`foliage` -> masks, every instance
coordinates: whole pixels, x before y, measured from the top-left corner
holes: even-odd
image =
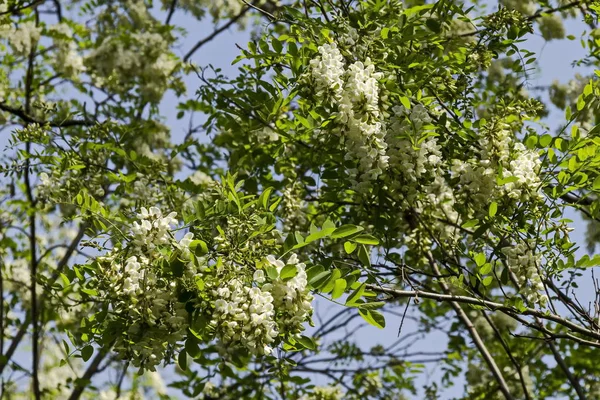
[[[572,62],[593,71],[598,62],[598,1],[500,1],[494,10],[478,1],[441,0],[253,2],[58,0],[8,0],[0,4],[0,123],[8,135],[3,155],[0,224],[0,346],[1,396],[11,399],[147,398],[300,399],[306,400],[440,398],[475,399],[597,398],[600,394],[598,285],[593,275],[600,256],[594,253],[600,217],[599,71],[541,88],[539,97],[527,90],[536,68],[546,68],[526,46],[532,34],[550,40],[575,40],[563,21],[570,18],[590,27],[580,40],[586,56]],[[219,68],[191,62],[212,39],[233,25],[251,32],[252,39],[233,62],[239,73],[230,77]],[[188,18],[214,22],[214,31],[180,55]],[[588,220],[587,255],[572,238],[576,218]],[[182,140],[170,137],[177,123],[165,117],[172,111],[190,122]],[[559,109],[560,123],[550,119]],[[428,366],[437,365],[433,379]]]

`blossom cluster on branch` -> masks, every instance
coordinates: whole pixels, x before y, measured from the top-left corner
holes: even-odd
[[[225,357],[238,356],[240,351],[259,356],[270,354],[275,346],[298,337],[311,317],[313,297],[309,291],[305,266],[293,253],[285,263],[269,254],[248,264],[221,257],[213,258],[203,241],[194,239],[194,233],[188,232],[180,240],[176,239],[178,223],[175,211],[165,215],[156,207],[142,208],[126,235],[122,246],[116,245],[110,253],[97,259],[99,268],[95,278],[98,297],[105,299],[108,315],[104,324],[104,335],[112,335],[115,351],[138,367],[153,371],[162,361],[169,361],[182,346],[184,340],[193,334],[195,341],[208,344],[214,339],[219,350]],[[232,248],[217,244],[217,251],[234,252]],[[215,238],[215,243],[224,243],[222,236]]]

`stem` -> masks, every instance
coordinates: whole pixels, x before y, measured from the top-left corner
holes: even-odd
[[[98,370],[101,363],[109,352],[102,349],[100,349],[98,353],[94,358],[82,376],[76,380],[76,385],[68,400],[78,400],[81,396],[84,390],[87,386],[92,377]]]
[[[586,396],[582,389],[578,379],[572,374],[561,355],[558,351],[554,343],[548,340],[548,345],[558,365],[562,369],[573,388],[576,392],[580,400],[587,400]]]
[[[39,346],[40,342],[39,333],[39,312],[38,307],[41,308],[41,304],[38,304],[37,291],[37,280],[38,266],[36,236],[36,214],[35,210],[36,204],[33,194],[30,176],[30,161],[28,157],[25,162],[25,169],[24,176],[26,191],[26,195],[30,206],[29,215],[29,233],[30,255],[30,268],[31,318],[33,331],[32,340],[32,369],[33,389],[35,400],[41,400],[41,394],[38,369],[39,367]],[[35,60],[37,42],[31,43],[31,48],[28,59],[28,64],[25,82],[25,113],[30,115],[31,111],[32,85],[34,76]],[[27,141],[25,145],[27,154],[31,154],[31,142]],[[39,25],[39,16],[36,10],[36,26]]]
[[[490,369],[499,386],[502,393],[507,400],[514,400],[513,396],[511,395],[508,387],[500,370],[489,352],[471,321],[458,302],[451,300],[450,305],[455,311],[458,317],[466,327],[477,348]],[[427,257],[430,265],[435,273],[439,275],[440,271],[435,261],[431,252],[427,252]],[[444,281],[440,280],[439,284],[445,293],[450,293],[450,289]]]

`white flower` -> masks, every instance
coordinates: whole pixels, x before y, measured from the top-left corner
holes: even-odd
[[[263,270],[259,269],[260,270],[256,270],[253,275],[253,280],[258,283],[264,283],[265,281],[265,275]]]
[[[318,90],[332,90],[335,97],[340,97],[343,90],[343,80],[342,78],[345,72],[344,69],[344,60],[342,55],[335,43],[319,46],[318,50],[321,56],[310,61],[310,65],[313,79],[314,79]]]
[[[193,240],[193,233],[189,232],[188,233],[187,232],[181,240],[180,239],[179,245],[181,249],[189,250],[189,247],[191,243]]]

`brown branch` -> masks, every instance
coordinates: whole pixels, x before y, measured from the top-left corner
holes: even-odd
[[[30,177],[30,160],[28,157],[25,162],[24,179],[27,199],[29,203],[30,210],[28,210],[29,220],[30,271],[31,315],[31,322],[33,331],[32,340],[32,375],[34,396],[36,400],[41,400],[41,392],[39,378],[40,336],[39,327],[40,311],[37,309],[42,307],[41,301],[38,305],[37,288],[37,277],[38,269],[36,224],[37,220],[36,207],[37,199],[34,198]],[[32,43],[28,58],[28,64],[25,79],[25,114],[30,114],[33,81],[35,72],[35,61],[37,41]],[[27,154],[31,154],[31,141],[26,141],[25,146]],[[36,11],[36,26],[39,26],[39,15]]]
[[[548,345],[553,355],[559,366],[563,371],[567,377],[567,378],[576,392],[580,400],[588,400],[580,384],[578,379],[572,374],[565,362],[563,358],[556,348],[555,344],[549,340]]]
[[[4,369],[8,364],[26,333],[28,327],[31,322],[31,316],[28,312],[17,333],[13,339],[6,353],[0,359],[0,376]],[[53,275],[50,277],[49,282],[55,281],[59,276],[73,254],[75,252],[80,241],[83,237],[88,224],[84,223],[81,224],[77,235],[71,242],[65,253],[59,262]],[[45,301],[46,293],[43,293],[39,300],[41,302]]]
[[[51,127],[56,127],[60,128],[62,127],[85,126],[92,126],[96,124],[96,121],[88,120],[75,120],[53,121],[47,121],[39,120],[32,116],[27,112],[20,108],[12,107],[4,103],[0,103],[0,110],[7,112],[14,115],[18,117],[26,123],[34,123],[38,124],[42,126],[47,124]]]
[[[99,349],[97,354],[89,365],[85,372],[80,378],[76,379],[76,384],[75,388],[67,400],[78,400],[81,396],[85,388],[87,387],[93,376],[95,374],[99,371],[99,367],[101,363],[107,355],[108,351],[103,349]]]
[[[250,9],[249,7],[243,9],[240,13],[230,19],[227,23],[222,26],[218,28],[205,38],[197,42],[187,54],[183,57],[183,61],[186,62],[190,59],[197,50],[205,44],[211,41],[215,38],[221,33],[226,30],[234,24],[246,14]]]
[[[165,21],[165,25],[169,25],[172,17],[175,11],[177,3],[177,0],[172,0],[167,17]]]
[[[501,333],[489,316],[482,309],[481,313],[488,323],[493,330],[496,337],[505,351],[507,355],[515,367],[517,371],[522,389],[527,400],[531,400],[523,374],[521,362],[517,361],[507,343],[502,336]]]
[[[416,290],[408,291],[369,284],[367,288],[375,292],[387,294],[397,298],[413,297],[426,298],[438,301],[454,302],[471,305],[485,307],[490,310],[503,312],[512,317],[519,314],[537,317],[546,320],[551,321],[570,329],[571,331],[588,337],[600,341],[600,333],[594,331],[583,326],[578,325],[555,314],[547,313],[530,308],[526,308],[520,311],[513,307],[505,305],[501,303],[480,299],[473,297],[450,294],[445,294]]]
[[[46,0],[36,0],[34,2],[20,6],[15,6],[9,7],[7,11],[3,12],[0,13],[0,16],[11,14],[12,15],[17,15],[22,11],[28,8],[31,8],[36,7],[44,2]]]
[[[488,350],[473,324],[459,303],[455,301],[450,301],[450,305],[455,311],[459,319],[463,322],[479,352],[490,369],[492,374],[499,386],[499,389],[507,400],[513,400],[514,398],[511,394],[507,384],[501,372],[494,359]],[[434,259],[432,254],[428,251],[426,255],[433,272],[439,275],[440,271]],[[449,287],[443,280],[439,280],[439,284],[444,292],[449,293],[451,292]]]

